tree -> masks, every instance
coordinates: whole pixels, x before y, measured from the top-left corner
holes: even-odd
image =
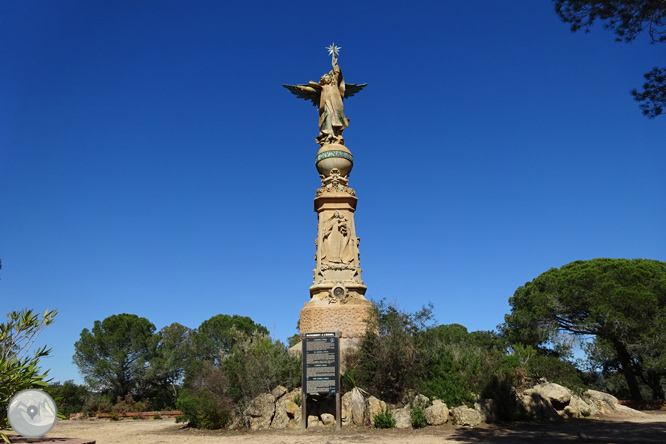
[[[573,32],[584,28],[587,33],[596,20],[605,21],[604,27],[615,32],[618,41],[630,42],[646,29],[653,43],[666,42],[666,3],[662,0],[554,0],[556,12],[564,23],[570,23]],[[643,85],[643,92],[638,92],[635,88],[631,93],[640,104],[643,114],[651,119],[663,113],[666,102],[666,68],[655,68],[644,75],[647,82]]]
[[[29,350],[45,327],[51,324],[57,314],[57,310],[47,311],[41,316],[28,309],[24,309],[20,311],[14,311],[7,314],[7,322],[0,325],[0,429],[8,428],[7,411],[11,398],[20,391],[28,389],[40,389],[48,386],[48,381],[44,380],[48,374],[48,370],[42,373],[38,366],[40,358],[48,356],[51,350],[44,346],[36,350],[32,356],[28,355]],[[0,438],[8,442],[6,435],[0,433]]]
[[[158,337],[154,334],[155,326],[145,318],[130,314],[111,315],[102,321],[95,321],[92,331],[85,329],[81,332],[80,339],[75,344],[75,353],[73,360],[78,367],[86,382],[93,388],[109,393],[115,397],[130,394],[136,395],[145,387],[147,364],[155,355]]]
[[[160,408],[173,406],[178,396],[178,390],[183,378],[192,354],[192,342],[193,330],[178,323],[174,323],[161,329],[157,335],[158,339],[155,356],[151,359],[146,378],[153,387],[151,398],[155,407]]]
[[[232,333],[232,328],[240,332],[250,335],[255,332],[268,335],[268,330],[263,326],[254,322],[251,318],[237,315],[230,316],[225,314],[218,314],[203,322],[196,331],[193,339],[195,354],[198,359],[208,361],[219,366],[222,357],[230,352],[235,344],[238,336]]]
[[[72,413],[84,412],[86,403],[90,397],[90,394],[86,386],[75,384],[73,380],[69,380],[62,383],[58,382],[49,384],[44,390],[56,401],[58,412],[62,414],[67,418]]]
[[[512,312],[505,316],[504,332],[512,342],[532,346],[538,349],[551,351],[566,339],[565,335],[573,335],[582,339],[591,337],[613,349],[614,357],[627,382],[632,399],[642,400],[639,379],[646,383],[652,378],[660,380],[666,375],[666,368],[646,364],[654,356],[663,356],[666,352],[666,263],[647,259],[602,259],[575,261],[558,269],[552,268],[519,288],[509,300]]]

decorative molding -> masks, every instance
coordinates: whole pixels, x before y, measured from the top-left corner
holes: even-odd
[[[325,151],[317,155],[315,161],[315,166],[321,161],[328,158],[335,157],[339,158],[343,158],[349,161],[353,164],[353,157],[351,153],[340,150],[332,150],[328,151]]]

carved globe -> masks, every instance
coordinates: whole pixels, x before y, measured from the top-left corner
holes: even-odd
[[[327,144],[320,148],[317,154],[315,162],[319,174],[328,177],[333,168],[337,168],[342,176],[348,176],[352,170],[353,164],[353,157],[348,149],[344,145],[336,144]]]

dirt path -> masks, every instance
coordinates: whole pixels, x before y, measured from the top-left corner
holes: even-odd
[[[555,422],[514,423],[499,425],[485,425],[475,428],[466,428],[448,425],[414,430],[382,430],[367,428],[346,428],[339,432],[330,429],[292,430],[273,430],[256,432],[242,431],[208,431],[184,429],[172,420],[127,420],[118,422],[104,421],[59,421],[53,429],[45,438],[84,438],[96,440],[97,444],[238,444],[242,443],[277,444],[393,444],[404,443],[425,444],[434,443],[442,444],[463,443],[517,444],[538,443],[591,443],[634,444],[666,444],[666,411],[659,411],[637,418],[606,417],[597,419],[566,420]]]

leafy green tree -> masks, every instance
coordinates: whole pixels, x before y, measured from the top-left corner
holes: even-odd
[[[632,398],[638,400],[642,399],[639,380],[649,383],[650,378],[660,381],[666,376],[666,369],[652,358],[666,355],[666,263],[653,260],[639,259],[601,259],[576,261],[557,269],[553,268],[517,289],[513,297],[509,299],[511,313],[505,316],[504,332],[511,342],[532,346],[537,349],[553,351],[555,344],[563,344],[566,335],[574,335],[583,339],[592,337],[613,351],[613,356],[625,378]],[[657,390],[655,396],[664,395]]]
[[[158,333],[158,342],[155,355],[151,360],[147,370],[146,379],[152,386],[150,398],[156,408],[161,409],[174,406],[188,364],[192,358],[192,342],[193,330],[178,323],[174,323],[161,329]]]
[[[84,411],[88,400],[92,395],[85,386],[75,384],[73,380],[68,380],[63,383],[57,382],[48,385],[45,390],[56,402],[58,409],[58,413],[62,413],[67,419],[70,414]]]
[[[74,363],[78,366],[87,384],[94,389],[110,394],[115,398],[119,396],[123,397],[128,394],[138,395],[144,389],[147,383],[146,376],[148,362],[155,357],[158,336],[154,334],[155,326],[145,318],[130,314],[111,315],[102,321],[95,321],[92,330],[85,329],[81,332],[79,341],[75,342],[75,354],[73,358]]]
[[[250,335],[255,332],[268,335],[268,330],[263,326],[254,322],[251,318],[237,315],[230,316],[225,314],[218,314],[203,322],[195,332],[193,338],[194,353],[197,359],[208,361],[219,367],[222,357],[229,353],[234,346],[238,337],[238,334],[232,334],[232,329]]]
[[[605,22],[604,27],[614,31],[618,41],[631,42],[646,29],[653,43],[666,41],[666,3],[662,0],[554,0],[556,12],[563,21],[571,24],[571,30],[576,31],[582,29],[588,31],[596,20]],[[643,86],[643,92],[638,92],[635,88],[631,93],[639,103],[644,115],[653,118],[663,113],[666,102],[666,68],[655,68],[644,75],[646,82]]]
[[[7,322],[0,324],[0,429],[8,428],[7,411],[11,398],[20,391],[27,389],[42,389],[48,385],[48,381],[44,381],[49,371],[42,372],[38,366],[40,358],[48,356],[51,351],[44,346],[36,350],[32,356],[27,355],[31,347],[45,327],[51,324],[57,314],[57,310],[47,311],[41,316],[28,309],[24,309],[20,311],[13,311],[7,314]],[[0,438],[8,442],[7,436],[0,432]]]

